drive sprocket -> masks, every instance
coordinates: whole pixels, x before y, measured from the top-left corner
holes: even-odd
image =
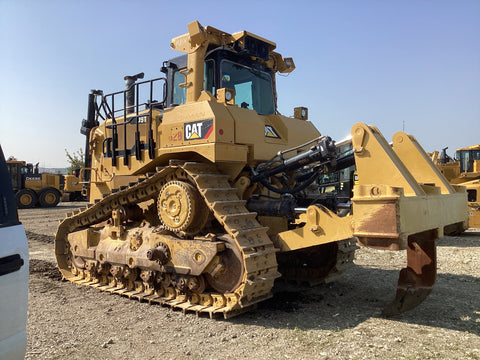
[[[162,223],[168,230],[176,232],[183,232],[190,235],[194,235],[203,228],[208,218],[209,210],[202,199],[196,188],[187,182],[174,180],[166,183],[159,192],[157,204],[158,215]]]

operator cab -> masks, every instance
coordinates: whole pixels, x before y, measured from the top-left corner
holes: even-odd
[[[290,73],[295,67],[292,58],[282,58],[280,54],[273,52],[275,44],[245,31],[231,35],[212,28],[203,33],[198,23],[193,23],[191,31],[197,42],[205,35],[205,48],[190,49],[190,33],[173,39],[171,47],[187,54],[164,61],[161,71],[167,76],[140,82],[145,74],[141,73],[131,76],[125,76],[126,90],[104,95],[101,90],[92,90],[89,96],[88,118],[82,123],[82,134],[87,135],[87,148],[91,129],[99,125],[99,119],[106,121],[104,138],[102,141],[103,157],[111,158],[112,166],[117,166],[117,158],[123,158],[123,166],[130,166],[129,159],[133,154],[136,160],[142,160],[142,151],[148,150],[148,158],[155,159],[156,142],[153,121],[163,121],[164,109],[198,101],[203,91],[217,98],[219,102],[255,111],[260,115],[268,115],[277,114],[275,83],[275,72]],[[84,164],[89,164],[88,153]],[[85,175],[88,180],[88,170]]]
[[[459,160],[460,164],[460,170],[462,173],[465,172],[475,172],[479,170],[475,169],[473,168],[475,168],[474,164],[476,160],[480,161],[480,149],[459,149],[456,153],[456,158]]]
[[[226,88],[235,90],[235,103],[240,107],[253,110],[262,115],[276,114],[276,105],[274,87],[274,76],[271,69],[252,59],[249,54],[236,51],[227,47],[218,47],[207,53],[204,65],[204,84],[203,89],[215,96],[217,95],[217,89]],[[168,107],[184,104],[186,100],[185,73],[187,66],[187,54],[165,62],[161,71],[166,74],[169,91],[166,98]]]
[[[10,174],[12,186],[14,191],[20,190],[20,189],[24,188],[25,181],[25,177],[30,173],[29,168],[24,161],[9,160],[6,162],[8,170]],[[31,164],[27,164],[31,166]]]

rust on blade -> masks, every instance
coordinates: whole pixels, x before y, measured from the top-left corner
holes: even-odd
[[[399,275],[396,297],[382,312],[382,316],[389,317],[398,315],[414,308],[424,301],[431,291],[435,282],[436,276],[436,249],[435,240],[438,236],[438,230],[429,230],[421,233],[411,235],[408,237],[407,258],[407,268],[402,269]]]

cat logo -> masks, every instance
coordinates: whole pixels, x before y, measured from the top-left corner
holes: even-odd
[[[265,125],[265,137],[272,138],[280,138],[280,137],[276,132],[273,127],[269,125]]]
[[[207,139],[213,131],[213,119],[207,119],[207,120],[185,123],[184,126],[184,140],[192,140]]]

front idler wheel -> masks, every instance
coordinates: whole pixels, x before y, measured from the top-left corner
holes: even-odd
[[[243,257],[241,252],[229,236],[220,237],[218,238],[225,241],[225,250],[220,253],[217,261],[210,265],[210,267],[205,274],[205,278],[210,286],[220,293],[231,293],[235,291],[242,281],[244,273]]]

